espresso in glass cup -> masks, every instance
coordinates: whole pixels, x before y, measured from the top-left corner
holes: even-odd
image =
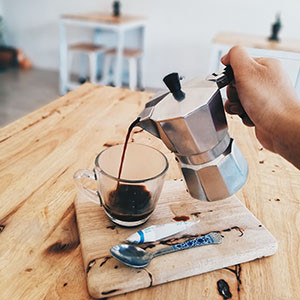
[[[93,170],[89,169],[82,169],[77,171],[74,175],[75,183],[80,193],[87,199],[102,206],[106,214],[110,220],[119,225],[129,227],[136,226],[144,223],[149,219],[155,208],[162,189],[166,172],[168,168],[168,162],[166,156],[155,148],[142,144],[132,143],[127,145],[127,149],[125,154],[121,176],[118,178],[121,157],[124,145],[122,144],[110,147],[98,154],[95,160],[95,166]],[[92,190],[84,186],[82,182],[82,178],[89,178],[97,182],[97,190]]]

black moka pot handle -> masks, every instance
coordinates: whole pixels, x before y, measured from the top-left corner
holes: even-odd
[[[206,78],[207,80],[216,82],[217,85],[219,89],[220,89],[234,82],[234,75],[232,67],[230,65],[228,66],[227,66],[221,71],[217,73],[214,73],[210,75]],[[243,121],[246,124],[251,124],[251,126],[254,126],[254,124],[250,118],[247,114],[245,110],[243,113],[239,114],[239,116]],[[227,100],[231,103],[238,102],[241,107],[242,105],[239,99],[237,98],[238,99],[232,98],[234,99],[229,99]],[[235,88],[234,84],[233,86],[232,84],[232,88]]]
[[[234,75],[232,67],[229,65],[230,66],[226,66],[223,70],[219,72],[215,72],[210,75],[206,78],[209,81],[213,81],[217,84],[219,89],[220,89],[226,86],[234,81]]]

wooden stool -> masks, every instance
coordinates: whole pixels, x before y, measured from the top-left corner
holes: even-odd
[[[68,86],[74,86],[74,85],[71,81],[71,66],[73,58],[73,54],[78,54],[83,55],[81,54],[87,55],[89,62],[89,72],[90,82],[95,83],[97,83],[97,61],[98,55],[105,53],[107,50],[105,47],[97,45],[86,43],[80,43],[76,44],[73,44],[68,47],[69,53],[68,76]],[[83,74],[82,61],[81,63],[81,67],[80,76],[85,76],[85,74]]]
[[[140,59],[142,55],[142,51],[139,49],[125,49],[123,52],[123,57],[128,61],[129,81],[129,88],[132,90],[136,90],[138,84],[140,87],[141,79],[141,64]],[[115,57],[117,52],[116,49],[111,49],[105,53],[103,65],[103,78],[100,82],[100,84],[105,85],[107,85],[110,81],[110,71],[112,66],[112,62]]]

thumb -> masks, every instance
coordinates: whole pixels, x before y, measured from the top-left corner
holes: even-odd
[[[221,62],[225,65],[231,65],[234,70],[238,67],[242,67],[250,64],[254,62],[254,61],[249,55],[245,49],[245,48],[238,46],[233,46],[235,47],[231,48],[227,54],[221,58]]]

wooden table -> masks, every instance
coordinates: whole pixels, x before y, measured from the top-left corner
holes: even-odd
[[[151,95],[145,92],[137,92],[109,87],[102,87],[86,84],[80,88],[5,127],[0,130],[0,299],[90,299],[87,290],[73,204],[76,194],[72,176],[78,168],[92,167],[96,154],[107,146],[123,142],[128,125],[139,113]],[[300,172],[278,156],[263,149],[255,138],[253,129],[245,128],[237,118],[228,117],[230,134],[236,139],[249,164],[249,178],[245,186],[236,194],[278,240],[279,248],[276,255],[241,265],[241,285],[232,271],[235,267],[220,270],[115,297],[115,299],[222,299],[217,290],[217,281],[223,279],[229,284],[234,299],[299,299],[300,274],[299,255],[300,233]],[[173,156],[160,141],[144,131],[136,130],[133,136],[134,141],[150,144],[167,154],[170,164],[167,179],[173,179],[181,176]]]
[[[67,54],[68,47],[67,40],[67,27],[80,27],[93,29],[95,34],[94,39],[96,43],[103,43],[101,36],[101,30],[115,32],[117,36],[116,55],[116,63],[114,77],[114,83],[117,88],[121,86],[123,53],[125,42],[125,32],[132,30],[137,30],[138,36],[138,43],[139,47],[143,52],[144,48],[144,36],[146,21],[144,17],[124,15],[117,17],[107,13],[87,13],[85,14],[66,14],[61,16],[60,23],[60,92],[62,96],[68,91],[67,68],[68,59]],[[140,85],[143,86],[142,79],[142,75],[139,79]],[[140,63],[143,65],[143,60],[141,57]]]
[[[209,70],[209,72],[214,72],[222,68],[220,58],[228,52],[230,48],[236,45],[246,47],[250,55],[256,57],[270,57],[280,59],[289,74],[296,88],[298,96],[300,97],[300,39],[280,39],[280,41],[269,41],[267,36],[263,36],[233,32],[219,32],[212,40],[213,45]]]

